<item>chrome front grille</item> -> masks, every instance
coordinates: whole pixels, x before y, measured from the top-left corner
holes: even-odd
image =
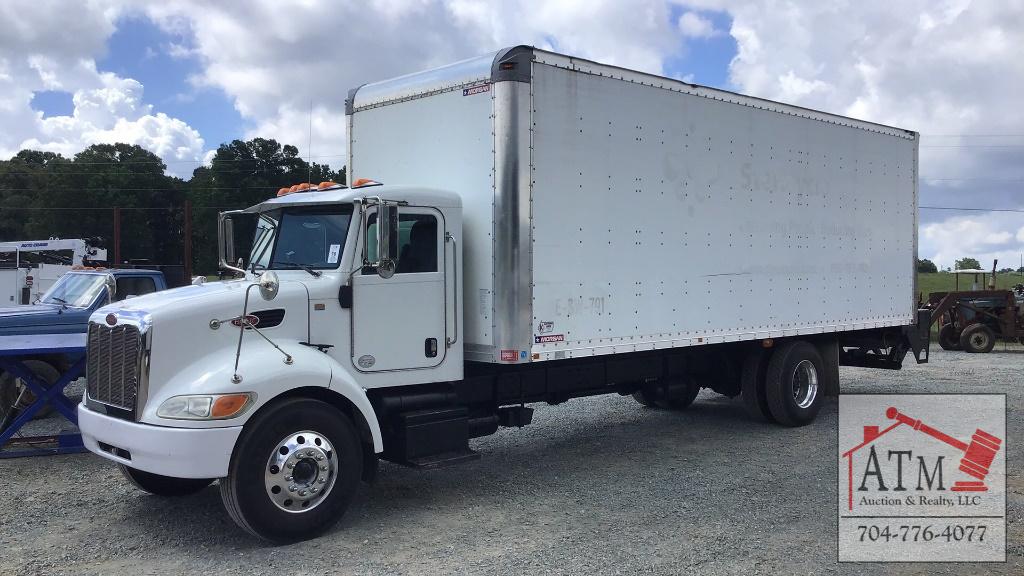
[[[143,350],[141,333],[137,327],[123,324],[111,327],[96,323],[90,321],[88,329],[87,354],[87,390],[89,399],[114,407],[134,411],[138,393]]]

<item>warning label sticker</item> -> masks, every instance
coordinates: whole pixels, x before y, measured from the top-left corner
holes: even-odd
[[[465,88],[463,90],[463,96],[469,96],[482,93],[489,92],[490,90],[490,84],[484,84]]]

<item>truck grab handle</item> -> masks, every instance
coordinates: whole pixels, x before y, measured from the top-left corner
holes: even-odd
[[[454,326],[453,328],[454,336],[446,338],[446,345],[449,347],[453,346],[458,340],[458,308],[459,304],[458,299],[458,290],[459,286],[458,281],[458,250],[457,239],[449,232],[445,232],[445,238],[446,242],[451,242],[453,246],[453,274],[454,278],[453,285],[453,304]]]

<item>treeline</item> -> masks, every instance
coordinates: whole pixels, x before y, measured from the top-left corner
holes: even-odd
[[[44,239],[52,237],[93,239],[99,247],[108,248],[108,256],[113,259],[114,207],[120,207],[121,261],[143,260],[156,264],[183,264],[186,200],[191,204],[193,236],[192,254],[194,274],[210,274],[216,272],[216,216],[218,211],[246,207],[275,195],[278,188],[302,182],[345,181],[345,169],[333,170],[328,164],[310,163],[300,157],[296,147],[257,137],[248,141],[236,140],[218,147],[210,165],[196,168],[188,181],[166,174],[167,166],[158,156],[138,146],[125,144],[96,144],[68,159],[56,153],[24,150],[9,160],[0,161],[0,241]]]

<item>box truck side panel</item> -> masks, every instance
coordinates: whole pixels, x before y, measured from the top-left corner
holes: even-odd
[[[464,279],[464,339],[467,360],[479,353],[485,354],[489,362],[492,345],[492,272],[493,172],[492,99],[489,85],[485,84],[486,91],[449,90],[395,104],[361,109],[350,115],[351,180],[368,178],[388,184],[412,184],[450,190],[461,194],[464,214],[463,238],[457,239],[463,251]],[[367,189],[367,195],[374,195],[373,189]]]
[[[916,142],[914,134],[890,129],[868,130],[792,113],[768,110],[534,62],[532,160],[533,353],[542,360],[576,356],[910,324],[914,322],[913,269],[916,256]]]

